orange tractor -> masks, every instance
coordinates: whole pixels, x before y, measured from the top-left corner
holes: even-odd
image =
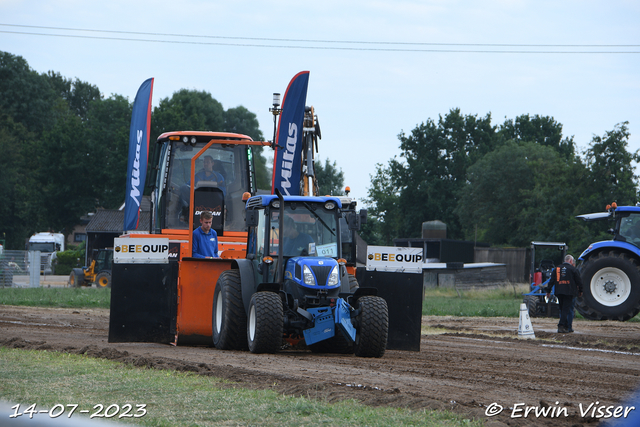
[[[211,315],[214,287],[220,273],[233,267],[235,260],[246,257],[247,230],[244,218],[244,206],[247,195],[256,193],[255,176],[252,147],[272,145],[268,142],[254,141],[246,135],[217,132],[193,132],[181,131],[164,133],[158,137],[156,155],[150,179],[152,190],[152,221],[148,233],[135,232],[125,235],[135,247],[137,239],[167,239],[169,246],[169,262],[165,264],[120,264],[114,261],[113,276],[117,286],[112,289],[110,341],[153,341],[177,343],[211,343]],[[192,232],[199,224],[199,215],[204,209],[214,213],[213,229],[217,231],[220,259],[200,259],[192,257]],[[205,159],[208,167],[216,171],[207,179],[198,179],[205,167]]]

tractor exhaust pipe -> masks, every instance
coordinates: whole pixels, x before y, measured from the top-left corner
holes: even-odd
[[[282,286],[283,282],[283,258],[284,236],[284,199],[282,194],[278,188],[276,188],[275,193],[279,200],[279,233],[278,256],[278,260],[277,283]]]

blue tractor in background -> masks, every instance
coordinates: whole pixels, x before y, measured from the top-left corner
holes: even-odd
[[[626,321],[636,316],[640,310],[640,206],[617,206],[614,202],[605,212],[582,215],[576,217],[586,221],[605,220],[614,221],[614,227],[608,231],[614,236],[612,240],[602,241],[591,244],[579,257],[580,263],[579,267],[584,287],[583,297],[578,299],[576,308],[584,318],[596,320],[613,320]]]
[[[389,317],[387,302],[377,295],[377,288],[359,287],[356,278],[347,272],[346,261],[342,256],[342,226],[347,225],[349,230],[357,230],[367,211],[354,212],[349,208],[343,210],[340,199],[335,197],[283,196],[276,190],[277,195],[254,196],[247,200],[245,213],[248,235],[246,259],[237,259],[234,268],[221,273],[214,292],[212,319],[213,342],[218,349],[233,350],[249,349],[252,353],[275,353],[287,343],[295,344],[302,340],[314,352],[354,353],[362,357],[383,357],[387,345]]]

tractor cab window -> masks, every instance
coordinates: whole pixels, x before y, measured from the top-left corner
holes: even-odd
[[[637,214],[631,213],[629,215],[621,218],[620,221],[619,231],[619,235],[623,237],[627,242],[639,247],[640,247],[640,213]]]
[[[301,202],[288,204],[284,210],[284,229],[280,233],[279,224],[279,211],[271,211],[270,216],[270,231],[269,254],[277,257],[279,244],[283,244],[283,255],[287,257],[299,256],[338,257],[338,230],[335,212],[325,210],[323,206]]]
[[[113,250],[109,249],[104,250],[100,250],[97,255],[95,259],[96,260],[95,271],[98,272],[107,269],[111,269],[111,265],[113,264]]]
[[[244,205],[242,201],[242,194],[248,190],[247,147],[239,145],[235,146],[214,144],[196,160],[194,182],[196,190],[201,187],[213,187],[222,191],[225,205],[225,214],[224,231],[246,231],[243,216]],[[165,189],[162,195],[162,205],[165,213],[164,228],[175,229],[188,229],[190,211],[191,167],[191,160],[206,143],[198,143],[193,146],[176,141],[169,152],[167,165]]]

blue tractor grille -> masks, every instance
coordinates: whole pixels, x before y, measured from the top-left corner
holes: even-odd
[[[316,277],[317,282],[319,287],[320,286],[325,286],[327,282],[328,277],[333,267],[334,266],[311,266],[311,268]]]

